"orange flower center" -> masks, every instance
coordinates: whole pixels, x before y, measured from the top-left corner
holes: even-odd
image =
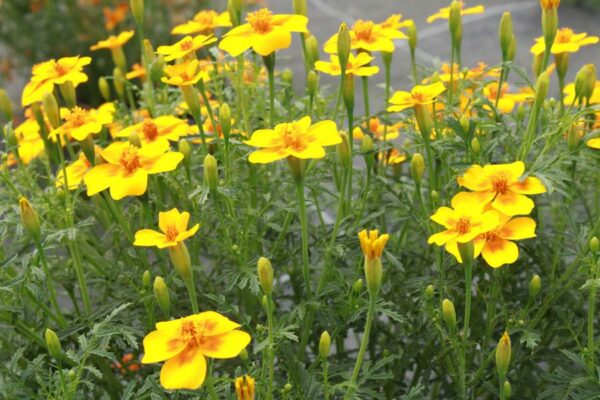
[[[216,17],[216,12],[211,10],[207,11],[203,11],[197,14],[194,18],[194,20],[202,24],[206,24],[208,29],[214,25],[214,21]]]
[[[459,234],[463,234],[467,233],[470,229],[471,225],[470,220],[466,218],[461,218],[457,221],[456,226],[456,230]]]
[[[304,142],[302,132],[299,126],[293,123],[289,123],[284,126],[283,130],[282,139],[285,147],[292,148],[298,151],[302,150],[307,147]]]
[[[570,43],[571,39],[573,35],[573,31],[569,28],[563,28],[559,30],[558,29],[555,40],[556,43]]]
[[[180,45],[181,50],[188,50],[192,49],[193,45],[193,40],[189,39],[181,42]]]
[[[147,120],[143,122],[142,129],[144,136],[148,141],[153,141],[157,138],[158,134],[158,129],[157,125],[153,122],[149,120]]]
[[[419,91],[413,91],[412,93],[411,91],[411,96],[415,103],[420,104],[424,103],[426,100],[426,94]]]
[[[137,147],[130,145],[128,148],[124,149],[122,153],[119,161],[121,165],[125,168],[128,174],[132,174],[136,170],[141,167],[141,165],[138,154]]]
[[[190,321],[186,321],[182,323],[181,332],[182,339],[187,343],[187,347],[196,347],[202,345],[212,344],[211,348],[219,343],[216,337],[207,337],[203,334],[206,330],[211,328],[212,323],[207,321],[199,322]]]
[[[86,112],[82,109],[78,107],[75,107],[69,117],[70,124],[74,127],[79,127],[85,124],[86,120]]]
[[[68,69],[66,67],[59,63],[56,63],[54,67],[55,69],[55,71],[58,76],[62,76],[68,73]]]
[[[374,133],[376,133],[379,131],[380,123],[378,119],[374,118],[373,118],[369,120],[369,130]]]
[[[169,225],[165,234],[168,241],[171,242],[175,241],[179,233],[175,225]]]
[[[374,41],[375,39],[372,34],[373,32],[374,24],[372,21],[368,21],[358,20],[354,25],[352,29],[356,36],[356,39],[365,41],[370,42]]]
[[[272,12],[265,8],[264,8],[247,15],[246,20],[251,26],[256,33],[262,34],[266,34],[272,30]]]
[[[498,193],[503,194],[507,192],[509,187],[508,180],[508,176],[504,173],[499,173],[491,177],[491,181],[493,190]]]

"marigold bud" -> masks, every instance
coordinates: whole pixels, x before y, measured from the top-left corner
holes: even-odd
[[[306,167],[306,163],[304,159],[300,159],[295,157],[288,157],[287,159],[288,163],[294,182],[299,183],[303,181],[305,174]]]
[[[293,7],[294,13],[300,15],[307,16],[307,0],[293,0]]]
[[[290,383],[286,383],[284,386],[283,391],[286,393],[290,393],[293,388],[293,387]]]
[[[201,119],[201,107],[199,97],[197,90],[194,86],[182,86],[181,89],[184,100],[190,112],[194,118]]]
[[[117,67],[118,68],[114,68],[113,73],[113,84],[115,88],[115,90],[120,99],[124,98],[125,89],[124,88],[124,78],[123,71]]]
[[[424,174],[425,170],[425,164],[423,156],[419,153],[415,153],[412,157],[410,167],[411,174],[414,181],[417,186],[421,184]]]
[[[549,81],[549,76],[547,72],[543,71],[539,76],[537,80],[536,87],[536,91],[535,89],[536,95],[535,100],[537,104],[542,104],[547,95],[549,87],[550,82]]]
[[[557,32],[558,24],[558,14],[557,9],[559,1],[542,1],[542,28],[544,39],[545,47],[545,51],[550,52]],[[544,3],[545,3],[551,7],[544,7]],[[557,7],[552,7],[555,5]],[[549,4],[554,3],[556,4]]]
[[[282,81],[286,83],[291,86],[293,83],[293,72],[291,69],[287,68],[282,71],[281,76]]]
[[[183,154],[184,158],[183,159],[183,163],[185,168],[188,169],[191,167],[191,157],[192,151],[190,143],[186,140],[184,139],[180,139],[178,143],[178,151]]]
[[[62,356],[62,349],[60,341],[55,331],[47,327],[44,334],[46,345],[49,353],[54,359],[59,360]]]
[[[541,290],[541,279],[539,275],[535,274],[531,279],[529,283],[529,295],[530,299],[534,299],[538,295]]]
[[[170,259],[183,280],[188,284],[192,282],[192,268],[190,255],[184,242],[178,242],[176,246],[168,247]]]
[[[110,86],[106,78],[101,76],[98,80],[98,87],[101,95],[105,102],[110,102],[112,98],[111,95],[111,91]]]
[[[235,381],[235,385],[237,400],[254,400],[255,396],[255,380],[246,374],[245,376],[236,378]]]
[[[502,336],[498,343],[495,354],[497,371],[499,376],[502,377],[506,376],[508,369],[510,361],[511,355],[511,341],[509,336],[507,332],[505,331]]]
[[[340,135],[341,141],[336,147],[337,155],[340,162],[345,168],[351,165],[351,152],[349,140],[348,135],[344,132],[340,131]]]
[[[315,70],[310,70],[307,76],[307,82],[306,80],[307,90],[309,96],[314,96],[316,93],[318,85],[318,75]]]
[[[595,236],[590,239],[589,246],[591,252],[594,253],[598,252],[598,251],[600,247],[600,240],[598,239],[599,238]]]
[[[355,102],[354,95],[354,75],[350,74],[346,74],[343,78],[343,97],[345,106],[347,110],[353,110]]]
[[[249,360],[248,359],[249,357],[248,352],[246,348],[244,348],[238,355],[239,358],[243,361]]]
[[[454,305],[449,299],[444,299],[442,302],[442,312],[444,320],[451,332],[455,333],[457,328],[456,317],[456,313]]]
[[[159,83],[164,75],[165,60],[163,55],[158,55],[151,64],[150,67],[150,79],[154,82]]]
[[[363,286],[363,280],[359,278],[353,283],[352,287],[352,291],[357,295],[361,293]]]
[[[223,103],[219,109],[219,124],[221,128],[221,131],[224,137],[224,138],[228,139],[231,131],[231,111],[230,107],[227,103]]]
[[[314,67],[315,62],[319,60],[319,46],[317,38],[314,35],[310,34],[306,37],[305,42],[307,62],[310,68]]]
[[[461,127],[464,132],[469,132],[470,128],[470,121],[469,117],[465,114],[464,114],[459,118],[459,122]]]
[[[508,57],[508,53],[510,48],[513,36],[512,18],[510,12],[504,12],[501,18],[499,26],[499,39],[501,51],[502,53],[503,61],[507,61]]]
[[[580,135],[581,129],[580,123],[576,121],[576,122],[571,125],[568,129],[567,134],[567,141],[569,151],[573,151],[580,145],[582,135]]]
[[[458,248],[461,258],[463,262],[472,262],[474,258],[474,245],[472,241],[468,241],[470,242],[462,243],[458,242]]]
[[[543,54],[539,54],[537,55],[533,55],[532,64],[532,70],[535,77],[537,77],[541,74],[542,70]]]
[[[150,286],[151,278],[151,274],[149,270],[145,270],[142,275],[142,284],[144,288],[149,288]]]
[[[42,108],[51,125],[54,129],[58,128],[61,124],[59,108],[58,103],[55,97],[52,92],[48,92],[43,96],[42,103]]]
[[[416,26],[412,20],[409,21],[407,25],[406,33],[408,37],[409,46],[412,51],[416,49],[418,42],[418,32]]]
[[[481,149],[481,147],[479,139],[476,137],[474,137],[471,141],[471,148],[474,154],[477,155],[480,153]]]
[[[374,144],[373,139],[369,134],[364,135],[361,145],[361,150],[363,153],[367,153],[372,151],[374,147]]]
[[[77,103],[76,98],[76,92],[74,84],[71,81],[67,81],[59,85],[59,89],[64,100],[68,108],[72,108],[76,106]]]
[[[449,17],[449,27],[452,39],[453,46],[459,49],[462,39],[462,19],[461,15],[462,9],[462,1],[453,0],[450,6]]]
[[[273,285],[273,269],[271,264],[269,260],[264,257],[259,257],[257,264],[257,272],[260,284],[265,294],[270,295],[272,291]]]
[[[557,73],[560,78],[564,78],[566,75],[568,70],[569,60],[569,53],[565,52],[557,54],[555,54],[555,61],[556,69]]]
[[[512,390],[510,382],[507,380],[505,380],[503,387],[504,395],[506,399],[509,399],[512,393]]]
[[[575,90],[576,98],[581,101],[588,100],[591,98],[595,88],[596,82],[596,70],[594,64],[586,64],[579,70],[576,76],[575,83]]]
[[[147,63],[151,63],[156,57],[156,53],[152,44],[149,39],[144,39],[143,44],[144,57],[145,57]]]
[[[204,177],[205,183],[210,189],[212,191],[216,190],[218,185],[218,174],[217,161],[215,157],[210,154],[206,154],[204,161]]]
[[[556,9],[558,8],[560,4],[560,0],[540,0],[540,5],[542,9],[547,10]]]
[[[348,27],[346,23],[342,23],[339,28],[338,32],[337,43],[337,51],[342,72],[345,73],[346,66],[348,62],[349,56],[351,49],[351,39]]]
[[[430,285],[427,286],[425,290],[425,296],[427,300],[432,300],[434,296],[435,290],[434,286],[430,284]]]
[[[515,35],[513,33],[511,40],[509,48],[507,53],[506,60],[507,61],[514,61],[516,55],[517,47],[517,39]]]
[[[139,136],[136,132],[132,132],[129,136],[128,139],[129,143],[133,146],[140,148],[142,147],[141,141]]]
[[[328,332],[324,330],[320,337],[319,344],[319,355],[322,360],[326,360],[329,355],[330,352],[331,338]]]
[[[154,281],[153,286],[153,291],[155,299],[164,314],[168,316],[170,312],[170,297],[168,289],[165,282],[163,278],[159,276],[157,276]]]
[[[79,142],[83,152],[87,159],[91,164],[91,165],[95,165],[96,151],[93,137],[90,133],[84,140]]]
[[[430,192],[432,202],[435,203],[439,202],[440,197],[438,192],[434,190],[432,190],[431,193]]]
[[[138,25],[140,25],[143,23],[144,13],[144,0],[130,0],[130,7],[135,20]]]
[[[0,89],[0,112],[3,116],[6,121],[12,121],[13,117],[13,107],[10,98],[7,93],[4,89]]]
[[[28,233],[35,241],[39,241],[41,236],[41,229],[39,219],[37,214],[35,210],[30,203],[25,197],[20,197],[19,202],[21,220],[24,227]]]

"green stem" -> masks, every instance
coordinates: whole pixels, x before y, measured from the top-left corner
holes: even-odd
[[[597,288],[594,283],[590,288],[589,298],[588,302],[587,335],[587,344],[589,356],[588,365],[591,371],[595,371],[595,352],[594,329],[595,306],[596,298],[596,294]],[[592,277],[595,281],[597,279],[598,275],[599,266],[597,264],[592,266],[593,270]]]
[[[328,363],[326,359],[323,362],[323,385],[324,399],[327,400],[329,399],[328,377]]]
[[[303,277],[305,285],[308,300],[312,298],[312,294],[310,278],[309,263],[308,240],[308,222],[306,212],[306,206],[304,192],[304,178],[296,179],[296,187],[299,211],[299,215],[301,224],[302,250],[302,267]]]
[[[83,266],[79,249],[77,245],[74,241],[70,241],[67,246],[72,256],[76,274],[79,285],[85,313],[89,315],[92,311],[90,298],[88,289],[84,273]]]
[[[268,364],[268,384],[267,399],[273,399],[273,393],[274,371],[274,361],[275,355],[274,350],[273,323],[273,307],[272,298],[270,294],[266,296],[267,302],[267,312],[268,334]]]
[[[59,326],[63,329],[67,327],[66,321],[58,303],[57,298],[57,294],[50,271],[48,265],[44,249],[40,240],[34,240],[37,248],[40,255],[40,261],[42,265],[43,270],[46,277],[46,283],[50,296],[50,300],[51,304],[54,309],[55,314],[58,319]]]
[[[206,386],[210,400],[219,400],[218,396],[215,389],[213,380],[212,371],[212,362],[209,362],[208,369],[206,377]]]
[[[275,110],[274,103],[275,95],[274,86],[274,82],[275,56],[275,52],[274,52],[267,56],[263,56],[263,60],[265,64],[267,71],[268,75],[269,97],[270,104],[269,117],[270,115],[269,125],[272,129],[274,127],[275,119]]]
[[[196,290],[195,285],[193,271],[191,271],[190,279],[186,280],[185,284],[187,289],[191,304],[193,313],[195,314],[199,313],[199,306],[198,306]]]
[[[368,123],[370,116],[369,95],[368,78],[367,76],[363,76],[361,80],[362,81],[363,97],[365,109],[365,119],[367,122],[367,126],[368,128]]]

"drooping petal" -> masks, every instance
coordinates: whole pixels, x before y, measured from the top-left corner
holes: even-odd
[[[482,255],[485,260],[491,267],[496,268],[500,267],[505,264],[510,264],[515,262],[518,258],[519,253],[518,246],[514,243],[504,239],[496,237],[488,240],[487,241],[482,251]]]
[[[183,351],[187,343],[181,338],[179,329],[170,329],[168,330],[155,330],[146,335],[143,341],[144,351],[144,355],[142,359],[142,363],[154,363],[163,361],[171,358]]]
[[[238,330],[232,330],[232,331],[216,336],[206,337],[202,343],[198,346],[201,352],[208,357],[222,359],[226,359],[235,357],[251,342],[251,337],[248,333]]]
[[[532,219],[527,217],[519,217],[511,219],[507,222],[498,230],[497,235],[502,238],[509,240],[520,240],[535,237],[536,222]]]
[[[338,132],[337,127],[335,122],[330,120],[324,120],[326,121],[321,121],[311,126],[308,131],[312,135],[313,135],[317,138],[316,143],[322,146],[326,146],[333,145],[341,143],[341,138]]]
[[[522,194],[530,195],[537,194],[541,194],[546,192],[546,189],[541,180],[535,177],[529,177],[521,182],[517,182],[510,185],[510,190],[517,193]]]
[[[492,203],[493,207],[502,213],[509,216],[520,215],[526,215],[530,213],[534,206],[534,202],[529,198],[524,195],[511,192],[507,192],[504,194],[498,194]]]
[[[198,230],[201,224],[197,224],[188,230],[181,232],[177,235],[176,241],[180,242],[181,241],[185,240],[190,237],[194,235]]]
[[[160,376],[160,383],[166,389],[187,389],[194,390],[199,388],[205,380],[207,369],[206,360],[202,352],[194,348],[188,348],[166,362],[161,369]]]

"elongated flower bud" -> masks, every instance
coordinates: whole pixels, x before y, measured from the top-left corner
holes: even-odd
[[[355,102],[354,93],[354,75],[346,74],[343,78],[343,97],[345,106],[347,110],[353,110]]]
[[[98,80],[98,87],[101,95],[105,102],[110,102],[112,98],[111,95],[111,91],[110,86],[106,78],[101,76]]]
[[[183,139],[181,139],[178,143],[178,151],[183,154],[183,163],[185,168],[188,169],[191,167],[191,158],[192,150],[190,144],[187,140]]]
[[[595,236],[591,238],[589,244],[590,251],[593,253],[597,253],[600,248],[600,240],[598,239],[599,238]]]
[[[130,7],[135,20],[138,25],[140,25],[143,23],[144,13],[144,0],[130,0]]]
[[[419,153],[415,153],[412,157],[410,167],[410,171],[413,179],[416,185],[420,185],[425,171],[425,164],[423,156]]]
[[[184,242],[178,242],[176,246],[168,247],[169,255],[174,266],[184,281],[187,283],[191,282],[192,274],[191,258]]]
[[[542,29],[546,48],[546,52],[550,52],[552,46],[555,38],[558,26],[558,14],[557,9],[560,3],[560,0],[541,0],[540,4],[542,8]]]
[[[353,283],[352,288],[353,293],[357,295],[361,293],[363,286],[363,280],[359,278]]]
[[[547,71],[543,71],[539,76],[537,80],[536,87],[536,95],[535,99],[536,103],[541,105],[546,97],[548,92],[550,82],[549,80],[549,76]]]
[[[517,39],[515,35],[513,35],[511,41],[506,58],[506,61],[514,61],[516,55],[517,47]]]
[[[318,85],[318,75],[314,70],[312,70],[308,73],[306,82],[308,95],[313,97],[316,93]]]
[[[118,96],[119,96],[119,99],[123,99],[125,91],[124,86],[124,77],[123,72],[122,70],[118,68],[114,68],[113,73],[113,83]]]
[[[477,155],[480,153],[481,149],[481,147],[479,139],[476,137],[474,137],[471,141],[471,148],[474,154]]]
[[[313,34],[306,36],[305,42],[307,61],[310,68],[314,67],[315,62],[319,60],[319,46],[317,38]]]
[[[331,338],[328,332],[324,331],[321,335],[320,337],[319,346],[319,355],[322,360],[326,360],[329,355],[330,352]]]
[[[13,107],[10,98],[7,93],[4,89],[0,89],[0,113],[4,118],[7,121],[12,121],[13,117]]]
[[[351,165],[351,153],[348,135],[344,132],[340,132],[341,141],[336,147],[337,155],[340,162],[345,168]]]
[[[576,76],[575,83],[575,92],[576,98],[581,101],[588,100],[591,98],[595,88],[596,80],[596,70],[594,64],[586,64],[579,70]]]
[[[294,13],[300,15],[307,16],[307,1],[305,0],[293,0],[293,7]]]
[[[254,400],[255,396],[255,380],[246,374],[245,376],[236,378],[235,381],[235,385],[237,400]]]
[[[156,57],[156,53],[152,44],[150,40],[148,39],[144,39],[143,43],[143,47],[144,57],[146,58],[146,62],[151,63]]]
[[[164,75],[165,60],[163,55],[158,55],[151,64],[150,67],[150,78],[153,82],[158,83],[162,80],[161,79]]]
[[[412,20],[411,19],[407,26],[406,33],[408,37],[409,46],[412,51],[416,51],[415,50],[418,44],[418,32],[416,26]]]
[[[260,257],[257,263],[257,274],[263,291],[266,295],[270,295],[272,291],[273,285],[273,269],[271,264],[269,260],[264,257]]]
[[[231,131],[231,111],[230,107],[227,103],[223,103],[220,107],[219,112],[219,124],[221,128],[221,131],[224,137],[224,138],[228,139]]]
[[[497,346],[495,355],[496,361],[496,365],[497,371],[500,377],[504,377],[508,371],[508,369],[511,357],[511,341],[509,335],[505,330]]]
[[[499,39],[501,51],[502,53],[503,61],[507,61],[508,57],[508,53],[510,48],[513,36],[512,18],[510,12],[505,12],[502,16],[500,21],[499,30]]]
[[[153,291],[155,299],[164,314],[168,316],[170,312],[170,297],[168,289],[165,282],[163,278],[159,276],[157,276],[154,281],[153,286]]]
[[[459,49],[462,39],[462,19],[461,15],[462,9],[462,2],[455,0],[450,4],[449,19],[449,27],[452,39],[453,46]]]
[[[217,161],[215,157],[210,154],[206,154],[204,161],[204,177],[206,185],[213,191],[217,189],[218,185],[218,176]]]
[[[41,229],[39,219],[37,214],[35,210],[30,203],[24,196],[19,199],[20,214],[23,226],[29,234],[35,241],[39,241],[41,236]]]
[[[562,52],[564,53],[556,54],[555,56],[555,60],[556,70],[558,75],[561,79],[565,78],[566,75],[568,70],[569,62],[569,53],[567,52]]]
[[[428,285],[425,290],[425,296],[427,300],[432,300],[433,298],[435,293],[435,289],[433,285]]]
[[[196,118],[201,118],[201,107],[198,92],[195,86],[182,86],[181,89],[184,100],[191,114]]]
[[[451,332],[455,333],[457,328],[456,317],[456,313],[454,305],[449,299],[444,299],[442,302],[442,314],[445,322]]]
[[[51,126],[55,129],[61,125],[60,118],[59,107],[55,97],[52,92],[48,92],[43,96],[42,103],[42,107],[45,114],[49,121]]]
[[[44,334],[46,345],[49,353],[54,359],[59,360],[62,356],[62,349],[60,341],[55,331],[47,327]]]
[[[531,279],[529,285],[529,295],[530,299],[534,299],[538,295],[541,290],[541,280],[540,276],[536,274]]]
[[[342,23],[339,28],[338,32],[337,43],[337,51],[342,72],[342,74],[345,74],[346,65],[347,65],[351,48],[351,40],[349,32],[348,27],[346,23]]]

